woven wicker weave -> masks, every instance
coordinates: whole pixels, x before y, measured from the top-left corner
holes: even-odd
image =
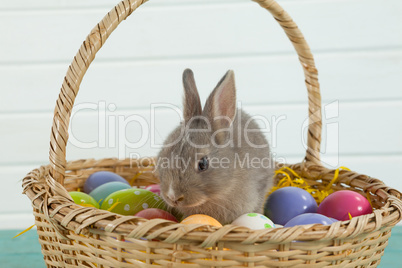
[[[364,267],[376,267],[379,263],[394,225],[402,219],[401,193],[385,185],[379,180],[350,171],[341,170],[338,181],[331,188],[335,190],[348,189],[370,195],[374,213],[354,218],[350,221],[336,222],[329,226],[317,225],[305,225],[288,228],[277,228],[253,231],[243,227],[227,225],[220,228],[202,225],[183,225],[160,219],[148,220],[132,216],[122,216],[106,211],[75,205],[67,192],[81,188],[89,175],[100,170],[112,171],[129,180],[136,176],[135,185],[142,186],[159,182],[152,173],[154,161],[145,159],[127,160],[110,159],[96,160],[89,159],[67,162],[65,158],[70,114],[83,77],[98,51],[115,28],[145,1],[141,0],[124,0],[111,10],[90,33],[78,52],[68,70],[55,108],[50,147],[50,164],[34,170],[23,179],[24,193],[31,199],[40,242],[47,267],[146,267],[158,265],[169,267]],[[270,12],[285,31],[297,52],[304,71],[306,84],[308,91],[309,109],[308,149],[303,163],[288,165],[314,187],[321,190],[333,179],[335,171],[322,166],[320,160],[321,124],[321,103],[317,72],[311,52],[300,31],[287,13],[274,0],[254,0]]]

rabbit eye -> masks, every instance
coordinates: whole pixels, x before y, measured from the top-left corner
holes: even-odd
[[[200,171],[204,171],[208,169],[209,165],[209,161],[207,157],[204,157],[200,159],[198,165],[198,170]]]

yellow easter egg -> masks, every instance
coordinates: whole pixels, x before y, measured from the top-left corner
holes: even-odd
[[[222,227],[222,225],[215,219],[207,215],[200,214],[197,214],[189,216],[182,221],[180,222],[183,224],[205,224],[220,227]]]

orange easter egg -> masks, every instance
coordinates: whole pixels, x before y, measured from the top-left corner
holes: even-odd
[[[197,214],[189,216],[182,221],[180,222],[183,224],[205,224],[220,227],[222,227],[222,225],[215,219],[207,215],[200,214]]]

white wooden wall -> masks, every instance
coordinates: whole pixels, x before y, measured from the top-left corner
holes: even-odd
[[[124,157],[136,152],[141,156],[155,156],[158,150],[152,147],[149,141],[138,149],[118,148],[125,141],[140,141],[142,132],[138,122],[128,122],[130,115],[137,114],[148,124],[150,120],[150,104],[155,103],[170,103],[180,107],[182,95],[181,74],[186,67],[193,68],[203,102],[227,69],[235,69],[238,97],[249,114],[265,116],[272,125],[273,119],[280,120],[275,131],[267,134],[277,158],[291,163],[301,161],[304,151],[303,140],[307,115],[307,97],[302,70],[292,46],[279,26],[265,10],[249,0],[153,0],[139,9],[116,30],[98,54],[82,83],[80,93],[76,100],[77,108],[71,124],[71,136],[82,142],[94,142],[98,148],[82,149],[75,141],[68,144],[68,160],[87,158]],[[402,190],[402,2],[398,0],[377,1],[373,0],[278,0],[300,26],[312,49],[320,75],[324,111],[323,158],[326,165],[334,168],[344,166],[380,179],[390,186]],[[21,180],[30,170],[48,163],[48,149],[53,110],[67,67],[87,34],[117,2],[113,0],[55,0],[15,1],[0,0],[0,177],[2,182],[0,217],[0,228],[25,228],[33,223],[29,199],[21,194]],[[171,109],[158,108],[156,112],[154,139],[158,145],[179,121],[179,116]]]

